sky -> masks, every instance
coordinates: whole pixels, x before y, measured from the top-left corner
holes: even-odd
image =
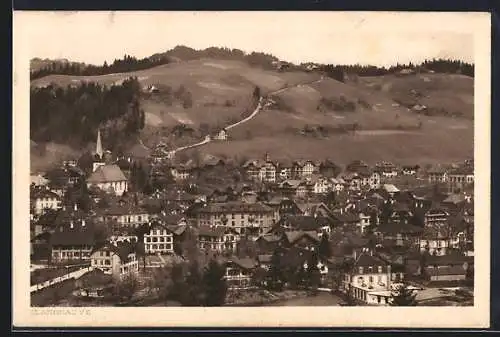
[[[168,50],[178,45],[201,49],[211,46],[237,48],[247,52],[257,51],[270,53],[283,60],[295,63],[308,62],[343,64],[368,64],[386,66],[397,63],[420,62],[426,59],[439,58],[452,58],[474,63],[474,28],[481,13],[431,13],[305,12],[14,12],[14,32],[29,46],[30,58],[65,58],[72,61],[96,64],[108,63],[127,54],[140,58]]]

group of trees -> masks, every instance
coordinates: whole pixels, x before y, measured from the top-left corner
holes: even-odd
[[[474,77],[474,65],[463,61],[443,59],[435,59],[431,60],[427,60],[419,64],[414,64],[410,62],[409,64],[398,64],[394,66],[386,67],[382,67],[362,65],[335,65],[331,64],[319,66],[319,70],[326,73],[327,76],[343,82],[346,74],[351,74],[359,76],[378,76],[391,74],[395,74],[404,69],[410,69],[416,72],[424,72],[433,71],[437,73],[459,73],[470,77]]]
[[[125,55],[122,59],[115,59],[109,66],[105,60],[102,66],[78,64],[79,63],[61,62],[52,62],[45,67],[35,70],[30,73],[30,79],[33,80],[54,74],[85,76],[91,76],[118,73],[129,72],[146,69],[169,63],[168,57],[163,56],[138,59],[129,55]]]
[[[225,272],[224,266],[212,258],[205,267],[196,259],[186,262],[173,264],[158,271],[154,277],[154,286],[157,290],[160,298],[165,301],[175,301],[179,303],[183,306],[222,306],[225,302],[228,287],[224,278]]]
[[[51,85],[39,88],[32,88],[30,92],[30,138],[35,141],[45,142],[52,141],[78,147],[84,146],[90,142],[95,141],[98,127],[100,128],[104,144],[114,152],[132,135],[137,134],[145,125],[145,115],[139,104],[140,85],[137,78],[129,78],[120,85],[114,85],[107,87],[94,82],[82,83],[78,86],[70,86],[63,88]]]

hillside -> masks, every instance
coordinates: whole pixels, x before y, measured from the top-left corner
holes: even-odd
[[[474,116],[474,79],[465,75],[449,74],[430,74],[428,73],[403,76],[390,75],[377,77],[359,77],[359,85],[363,86],[374,92],[379,92],[383,93],[404,106],[410,109],[416,105],[426,106],[427,110],[420,113],[430,116],[450,116],[461,117],[473,120]]]
[[[230,130],[230,141],[205,144],[195,151],[226,156],[262,156],[266,150],[275,157],[319,158],[329,157],[341,163],[356,159],[363,159],[367,161],[392,160],[397,162],[414,161],[425,162],[461,160],[473,154],[473,79],[461,75],[439,74],[414,75],[403,77],[388,75],[373,77],[360,77],[356,82],[342,83],[314,72],[265,70],[241,61],[214,59],[196,59],[185,61],[180,58],[176,62],[135,72],[94,76],[51,75],[32,81],[31,85],[37,87],[53,84],[60,86],[76,85],[85,81],[108,85],[121,83],[125,79],[135,75],[143,87],[154,86],[159,90],[142,94],[140,100],[146,116],[146,125],[140,136],[145,145],[152,146],[162,137],[171,136],[173,128],[182,124],[190,126],[195,133],[181,137],[174,143],[183,145],[196,142],[209,130],[216,130],[240,120],[252,111],[252,93],[257,85],[263,95],[269,95],[273,102],[249,121]],[[430,116],[419,114],[405,106],[415,104],[424,104],[429,108],[455,112],[466,118],[459,118],[441,113]]]

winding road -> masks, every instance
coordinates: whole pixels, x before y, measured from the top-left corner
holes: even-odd
[[[318,83],[324,80],[324,76],[321,76],[321,78],[317,80],[308,82],[300,83],[292,86],[288,86],[269,93],[266,97],[260,97],[257,106],[253,112],[248,116],[241,120],[224,128],[227,130],[231,129],[239,125],[246,123],[252,119],[261,111],[265,104],[264,103],[269,96],[279,94],[283,92],[292,88]],[[169,154],[173,156],[178,152],[184,150],[201,146],[213,141],[209,135],[206,135],[204,139],[200,142],[185,146],[179,147],[170,151]],[[147,148],[140,139],[139,140],[142,145]]]

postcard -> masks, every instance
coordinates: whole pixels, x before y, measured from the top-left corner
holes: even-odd
[[[411,12],[105,12],[15,11],[13,34],[13,326],[18,327],[293,327],[482,328],[489,327],[490,201],[490,15],[486,13]]]

